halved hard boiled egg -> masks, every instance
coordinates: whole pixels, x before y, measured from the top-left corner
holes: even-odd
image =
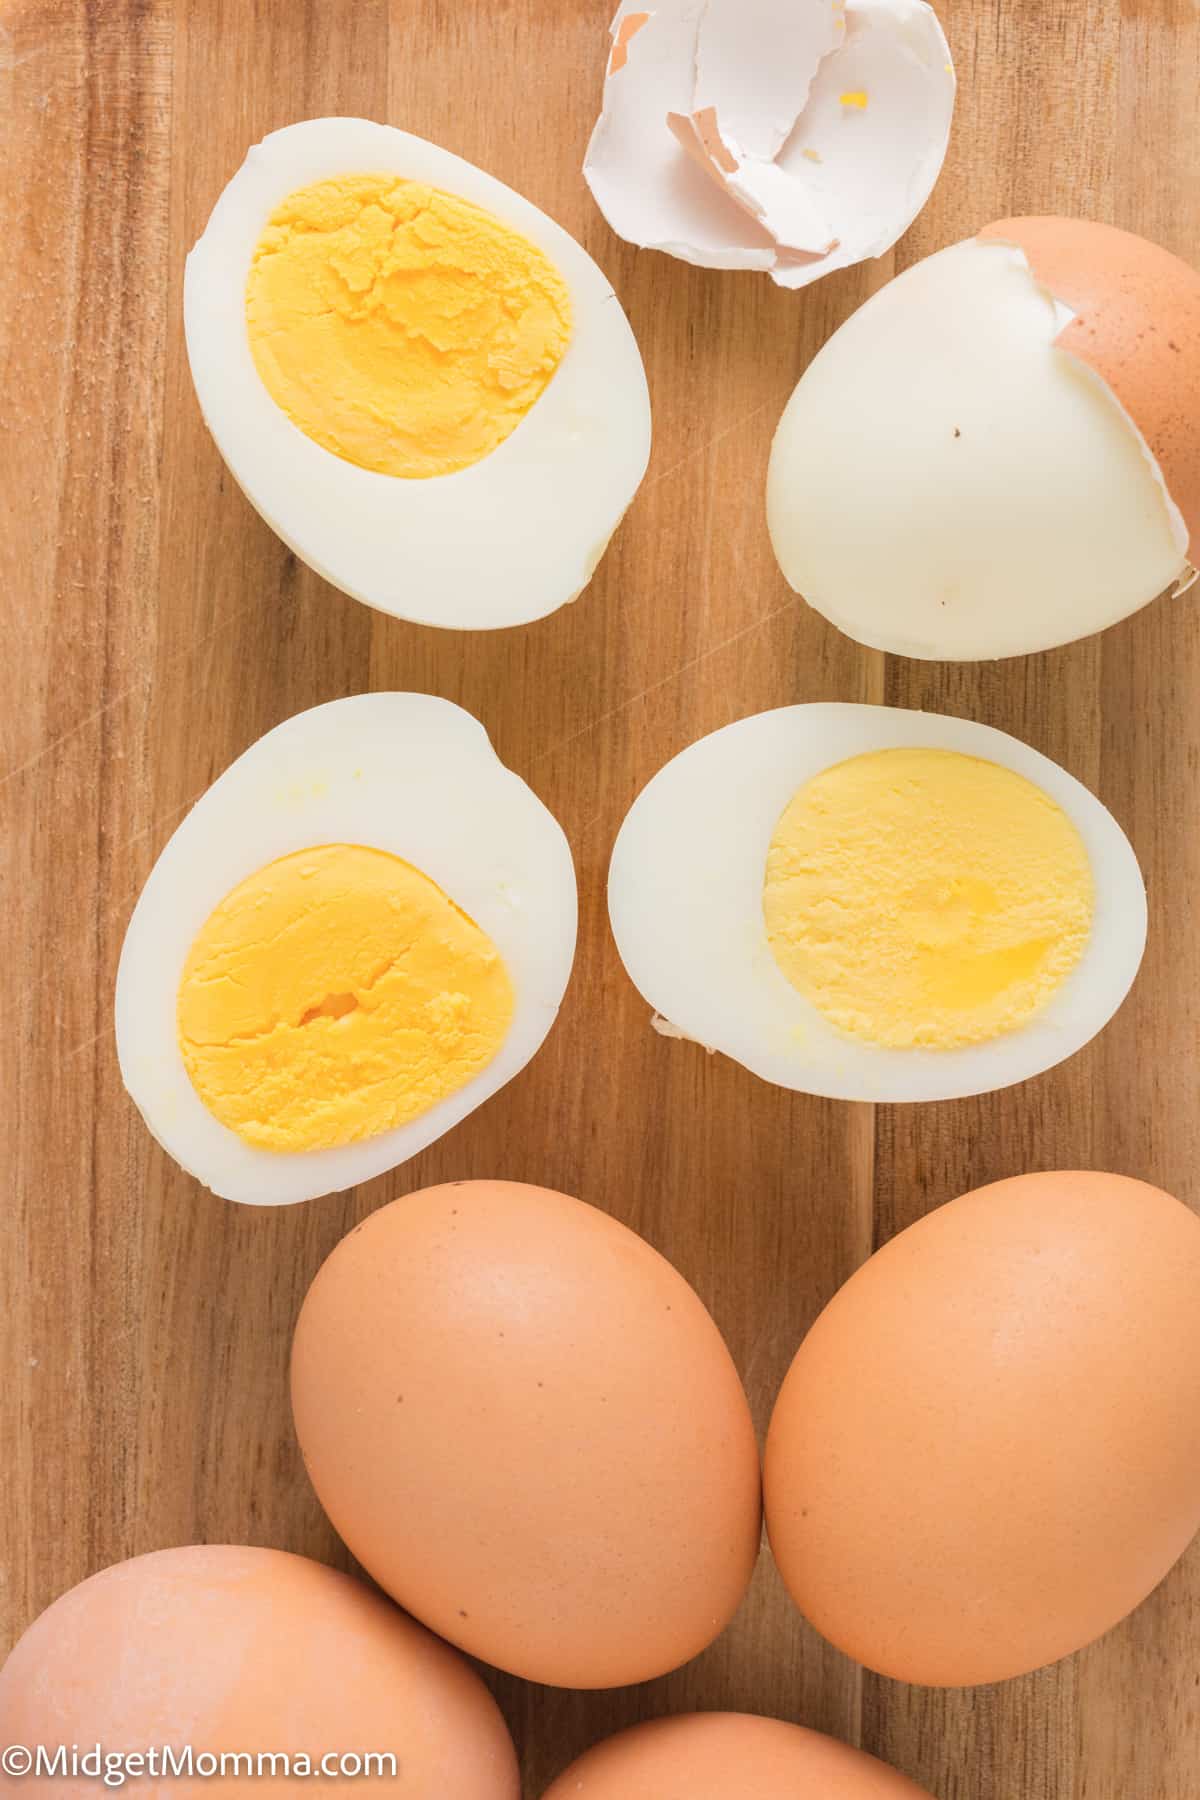
[[[768,525],[783,574],[811,606],[856,640],[881,650],[927,659],[984,659],[1039,651],[1090,635],[1136,611],[1168,588],[1191,582],[1200,533],[1200,274],[1147,240],[1106,225],[1059,218],[1018,218],[1000,222],[906,270],[867,301],[829,340],[803,375],[781,418],[771,455],[767,494]]]
[[[723,1052],[776,1085],[840,1099],[881,1102],[947,1099],[1002,1088],[1051,1067],[1084,1046],[1118,1009],[1139,968],[1147,929],[1144,888],[1135,855],[1116,821],[1090,792],[1050,760],[1004,733],[966,720],[870,705],[813,704],[769,711],[728,725],[683,750],[654,776],[632,805],[615,843],[607,886],[611,921],[621,959],[663,1031]]]
[[[164,847],[130,919],[116,983],[116,1035],[122,1077],[152,1133],[177,1162],[223,1198],[258,1204],[289,1203],[343,1189],[395,1167],[437,1139],[514,1077],[537,1051],[554,1021],[572,967],[576,932],[576,885],[570,849],[558,823],[521,779],[500,763],[479,721],[448,701],[415,693],[380,693],[333,701],[282,723],[246,751],[207,791]]]
[[[277,130],[255,147],[227,186],[186,265],[184,304],[188,356],[201,410],[226,464],[253,505],[291,548],[329,582],[378,609],[420,623],[466,629],[517,625],[549,614],[585,588],[645,471],[651,442],[648,391],[637,342],[608,280],[583,249],[535,206],[469,162],[398,129],[355,118],[322,118]]]

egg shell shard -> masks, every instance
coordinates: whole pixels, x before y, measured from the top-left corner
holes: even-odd
[[[592,1747],[551,1784],[542,1800],[734,1800],[865,1800],[931,1800],[924,1790],[868,1754],[807,1728],[757,1715],[701,1713],[659,1719],[633,1727]]]
[[[773,277],[780,286],[797,288],[838,269],[884,255],[908,229],[929,199],[945,160],[953,117],[956,83],[948,42],[935,12],[919,0],[859,0],[848,7],[845,44],[818,69],[806,109],[780,157],[780,165],[789,178],[805,183],[827,213],[838,235],[835,247],[816,263],[783,257]]]
[[[670,114],[667,122],[683,146],[739,205],[751,213],[783,248],[820,255],[831,249],[837,239],[803,182],[792,179],[775,161],[794,127],[821,62],[840,44],[845,34],[844,6],[837,0],[818,0],[813,4],[782,9],[776,0],[708,0],[697,38],[692,111],[686,116]],[[747,44],[771,45],[770,65],[747,59]]]
[[[952,1200],[893,1238],[850,1278],[815,1321],[782,1385],[768,1432],[765,1479],[768,1531],[780,1572],[800,1609],[831,1642],[871,1669],[906,1682],[959,1687],[1013,1678],[1076,1651],[1116,1625],[1161,1582],[1200,1524],[1200,1220],[1158,1188],[1122,1176],[1084,1171],[1020,1175]]]
[[[0,1672],[0,1730],[4,1742],[132,1753],[169,1747],[177,1753],[306,1755],[315,1769],[329,1752],[391,1754],[398,1769],[393,1779],[384,1764],[362,1786],[407,1800],[519,1800],[520,1784],[514,1748],[498,1709],[480,1679],[463,1659],[357,1579],[301,1557],[270,1549],[215,1545],[162,1550],[110,1567],[61,1596],[27,1631]],[[144,1783],[130,1772],[131,1792],[178,1800],[213,1790],[253,1794],[261,1783],[246,1778],[227,1781],[165,1776]],[[59,1800],[86,1800],[110,1789],[94,1777],[63,1775],[29,1785]],[[303,1780],[298,1771],[291,1781],[264,1773],[261,1790],[331,1792],[341,1782]]]
[[[371,1215],[335,1248],[316,1277],[298,1318],[292,1354],[292,1409],[307,1471],[336,1530],[380,1585],[439,1634],[497,1667],[553,1686],[603,1688],[659,1677],[702,1651],[730,1621],[751,1578],[760,1543],[760,1459],[748,1402],[728,1350],[700,1298],[659,1252],[610,1215],[562,1194],[514,1182],[475,1180],[410,1193]]]
[[[1090,792],[1060,767],[1017,739],[973,721],[886,707],[829,703],[777,709],[737,721],[688,746],[660,769],[635,800],[618,833],[609,869],[608,898],[611,926],[626,972],[655,1013],[696,1044],[718,1050],[775,1085],[830,1098],[883,1103],[959,1098],[1005,1087],[1049,1069],[1087,1044],[1119,1008],[1140,967],[1146,935],[1146,895],[1135,854],[1116,821]],[[1092,932],[1081,959],[1046,1008],[1018,1030],[969,1047],[951,1050],[891,1049],[843,1035],[787,980],[770,949],[763,917],[763,885],[769,846],[780,816],[798,788],[826,768],[861,753],[899,745],[941,748],[991,761],[1028,778],[1062,808],[1083,838],[1095,880]]]
[[[722,190],[763,225],[782,250],[803,254],[824,255],[837,243],[829,227],[803,186],[791,181],[775,162],[742,161],[719,134],[715,110],[707,107],[687,117],[670,113],[667,124],[684,150]]]
[[[956,88],[949,49],[937,17],[924,0],[861,0],[843,9],[835,0],[755,0],[750,10],[733,0],[670,0],[632,37],[624,37],[631,7],[619,10],[612,30],[623,54],[606,81],[603,111],[589,146],[584,171],[599,206],[621,237],[704,266],[766,269],[780,285],[795,287],[890,248],[925,204],[945,158]],[[699,172],[708,176],[709,193],[695,180]]]
[[[708,0],[700,25],[695,54],[694,110],[714,112],[720,133],[738,157],[770,162],[778,155],[793,130],[819,65],[845,38],[845,0],[810,0],[781,7],[778,0]]]
[[[513,1078],[539,1049],[556,1018],[573,963],[578,909],[571,849],[557,822],[521,778],[500,762],[479,720],[446,700],[426,695],[377,693],[337,700],[294,716],[249,747],[200,798],[159,855],[130,919],[118,969],[115,1000],[116,1040],[122,1078],[153,1136],[181,1166],[222,1198],[257,1205],[287,1204],[337,1192],[391,1169],[439,1138]],[[409,1123],[365,1141],[317,1151],[282,1153],[251,1147],[209,1112],[188,1077],[178,1046],[176,1007],[179,982],[193,939],[218,903],[239,883],[280,856],[326,842],[360,844],[391,852],[420,869],[487,932],[506,963],[517,990],[516,1014],[498,1054],[475,1079]]]
[[[647,24],[650,16],[647,12],[638,11],[625,14],[613,27],[613,46],[610,58],[609,73],[614,74],[625,67],[628,59],[628,46],[632,37]]]
[[[1023,251],[1035,279],[1073,313],[1057,337],[1058,346],[1090,367],[1106,384],[1140,433],[1183,525],[1182,553],[1200,559],[1200,273],[1165,249],[1137,235],[1106,224],[1058,217],[1025,217],[1002,220],[983,229],[980,240],[1014,243]]]
[[[572,237],[527,200],[474,165],[411,134],[354,117],[307,120],[272,133],[252,149],[222,193],[184,271],[184,317],[189,362],[201,412],[223,458],[248,500],[293,551],[334,586],[379,610],[423,625],[483,630],[529,623],[574,599],[587,586],[644,475],[650,452],[650,401],[638,345],[609,280]],[[269,395],[254,365],[246,324],[246,280],[255,247],[272,212],[291,192],[348,173],[381,172],[427,184],[470,200],[534,242],[556,266],[570,289],[574,313],[571,341],[549,385],[508,438],[483,460],[448,476],[406,480],[363,469],[323,449],[296,427]]]
[[[619,236],[644,248],[654,248],[703,267],[769,270],[777,252],[768,232],[726,196],[702,164],[703,158],[684,153],[667,124],[668,114],[689,114],[693,104],[696,39],[706,0],[673,0],[645,15],[635,0],[625,0],[612,23],[614,51],[605,85],[603,111],[591,136],[583,172],[601,212]],[[629,19],[646,18],[634,35],[626,29]]]

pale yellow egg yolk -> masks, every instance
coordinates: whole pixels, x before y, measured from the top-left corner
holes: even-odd
[[[409,1122],[472,1081],[497,1055],[513,1019],[515,990],[493,941],[425,875],[396,856],[372,848],[335,844],[295,852],[262,868],[227,895],[203,925],[187,957],[178,994],[177,1023],[182,1058],[197,1093],[214,1116],[251,1146],[282,1152],[310,1151],[362,1141]]]
[[[439,477],[475,464],[503,443],[542,394],[568,347],[572,321],[571,294],[557,269],[536,245],[469,201],[415,182],[366,173],[327,180],[294,192],[276,209],[255,250],[245,294],[249,340],[256,367],[271,397],[302,431],[328,451],[365,469],[399,477]]]
[[[763,901],[769,944],[786,978],[840,1030],[883,1046],[948,1049],[975,1044],[1022,1026],[1046,1005],[1080,958],[1091,930],[1094,885],[1085,846],[1070,819],[1042,789],[1005,767],[958,753],[929,748],[893,748],[852,758],[826,770],[799,789],[779,819],[768,855]]]

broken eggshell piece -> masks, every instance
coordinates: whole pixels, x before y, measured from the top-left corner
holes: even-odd
[[[1023,252],[1034,280],[1071,313],[1055,339],[1056,347],[1087,365],[1107,387],[1136,431],[1164,492],[1176,537],[1192,564],[1200,558],[1200,454],[1197,450],[1196,418],[1200,407],[1200,274],[1179,257],[1144,238],[1112,226],[1083,220],[1047,216],[1007,219],[982,229],[978,240],[1015,244]],[[1197,573],[1189,564],[1180,580],[1189,587]]]
[[[799,287],[835,269],[883,254],[905,231],[927,200],[945,158],[956,88],[949,49],[935,13],[921,0],[791,0],[672,0],[651,10],[627,0],[614,19],[603,110],[589,145],[583,173],[612,228],[628,241],[707,267],[764,270],[780,285]]]

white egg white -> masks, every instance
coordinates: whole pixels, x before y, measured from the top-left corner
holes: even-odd
[[[578,917],[572,852],[558,823],[523,781],[499,761],[480,722],[446,700],[416,693],[378,693],[334,701],[288,719],[250,747],[199,800],[158,857],[129,923],[118,970],[115,1006],[117,1048],[123,1081],[154,1136],[176,1161],[222,1198],[254,1204],[286,1204],[338,1191],[390,1170],[439,1138],[513,1078],[537,1052],[555,1019],[572,968]],[[250,1146],[214,1117],[193,1087],[180,1054],[176,1022],[177,995],[185,960],[197,933],[224,895],[267,863],[303,848],[332,843],[363,845],[393,853],[425,873],[490,936],[503,957],[516,990],[515,1017],[498,1055],[473,1081],[408,1124],[361,1143],[314,1152],[276,1153]]]
[[[925,659],[972,660],[1036,652],[1090,635],[1137,611],[1180,577],[1186,566],[1187,532],[1144,441],[1106,383],[1054,341],[1073,315],[1035,282],[1021,249],[998,241],[969,240],[926,258],[881,288],[830,337],[801,378],[780,420],[768,465],[767,512],[772,544],[786,579],[812,607],[857,641],[885,651]]]
[[[621,959],[636,988],[675,1032],[725,1054],[775,1085],[831,1098],[872,1102],[943,1100],[991,1091],[1037,1075],[1080,1049],[1105,1025],[1127,994],[1141,962],[1146,932],[1146,895],[1135,854],[1116,821],[1088,790],[1049,759],[1005,733],[967,720],[886,707],[834,703],[793,706],[755,715],[722,728],[678,753],[642,790],[622,824],[613,852],[608,887],[610,918]],[[979,1045],[946,1051],[894,1050],[840,1033],[783,975],[769,946],[763,916],[763,888],[768,849],[780,817],[798,787],[832,765],[859,754],[895,746],[940,748],[991,761],[1026,777],[1057,802],[1079,831],[1091,863],[1095,889],[1094,929],[1079,963],[1047,1006],[1023,1027]]]
[[[199,404],[219,451],[247,498],[290,548],[333,585],[378,609],[421,624],[470,629],[517,625],[540,618],[577,596],[587,584],[644,474],[650,449],[650,402],[640,354],[627,319],[605,275],[572,237],[527,200],[465,160],[401,130],[354,118],[321,118],[277,130],[255,146],[223,192],[185,267],[184,310],[188,355]],[[526,236],[554,262],[570,289],[574,314],[571,342],[549,385],[508,439],[483,460],[451,475],[403,480],[350,464],[309,439],[275,403],[258,375],[250,349],[245,314],[247,278],[254,249],[273,210],[295,189],[347,174],[382,172],[421,182],[470,200]]]

